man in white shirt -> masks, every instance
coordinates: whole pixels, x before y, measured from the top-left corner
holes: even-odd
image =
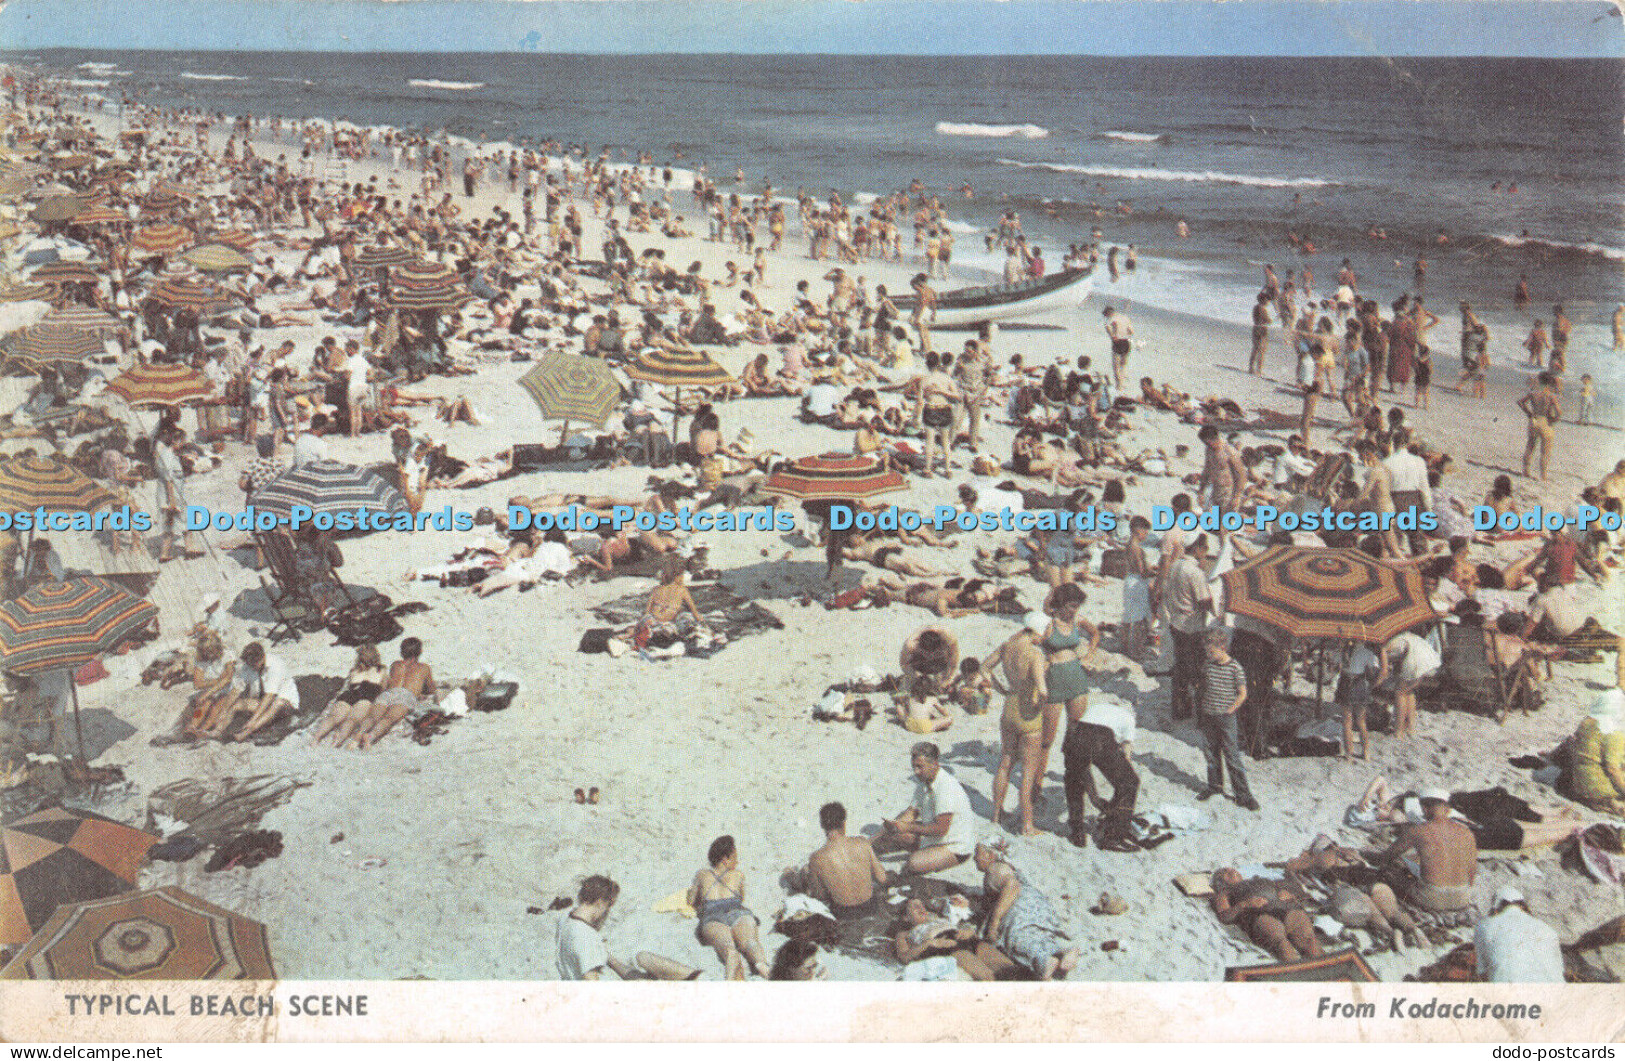
[[[1141,780],[1128,757],[1133,743],[1136,720],[1133,707],[1108,694],[1097,693],[1091,697],[1075,699],[1068,704],[1069,723],[1062,745],[1070,840],[1077,847],[1087,846],[1087,833],[1084,827],[1084,796],[1102,812],[1098,842],[1106,851],[1131,852],[1140,849],[1131,841],[1130,828]],[[1091,770],[1097,767],[1113,787],[1111,801],[1102,801],[1097,792]]]
[[[1307,479],[1314,472],[1316,464],[1308,455],[1307,448],[1301,436],[1294,434],[1288,438],[1287,447],[1276,459],[1272,479],[1272,485],[1279,489],[1291,487],[1295,480]]]
[[[1492,905],[1493,915],[1478,923],[1474,935],[1478,979],[1485,982],[1508,983],[1565,983],[1565,972],[1559,937],[1551,927],[1531,915],[1526,899],[1517,888],[1509,885],[1498,890]]]
[[[609,954],[599,931],[617,899],[620,890],[618,884],[606,876],[594,875],[586,878],[579,889],[576,907],[558,924],[556,965],[561,979],[568,981],[595,981],[601,979],[606,968],[614,972],[622,979],[631,979],[633,968]]]
[[[299,690],[290,670],[281,658],[267,654],[262,644],[256,641],[246,645],[240,656],[235,695],[222,701],[212,718],[203,719],[204,735],[225,739],[225,733],[238,712],[249,712],[248,720],[232,740],[241,742],[287,711],[299,712],[301,703]]]
[[[1400,428],[1393,435],[1394,452],[1381,461],[1388,470],[1392,480],[1390,490],[1396,512],[1402,513],[1413,507],[1420,513],[1432,510],[1433,502],[1426,459],[1408,449],[1411,440],[1408,429]],[[1426,540],[1419,530],[1408,531],[1412,553],[1425,551]]]
[[[832,417],[843,395],[842,389],[835,384],[826,380],[821,380],[810,387],[805,399],[805,409],[809,416],[819,419]]]
[[[364,410],[371,404],[369,377],[372,365],[362,353],[358,341],[350,340],[347,344],[344,366],[347,375],[346,398],[349,414],[350,437],[358,437],[364,418]]]
[[[297,436],[294,443],[292,466],[297,469],[314,462],[328,460],[328,445],[321,435],[328,425],[328,419],[325,413],[316,413],[311,419],[308,428]]]
[[[879,840],[886,850],[905,849],[911,851],[903,867],[908,873],[927,874],[951,868],[964,862],[974,851],[974,820],[968,797],[961,783],[939,765],[940,751],[934,743],[920,741],[911,748],[911,762],[916,784],[914,797],[909,807],[894,819],[882,819],[883,833]]]

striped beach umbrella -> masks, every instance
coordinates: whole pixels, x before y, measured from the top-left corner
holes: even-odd
[[[158,837],[86,810],[53,807],[18,818],[0,828],[0,946],[11,947],[23,944],[46,923],[60,905],[103,898],[132,890],[149,849],[158,842]]]
[[[356,254],[354,261],[355,266],[363,269],[396,268],[406,266],[418,260],[413,253],[402,247],[390,244],[373,244],[361,248]]]
[[[104,352],[103,338],[94,331],[42,320],[11,337],[0,347],[8,357],[37,365],[80,364],[89,356]]]
[[[255,493],[253,502],[256,509],[291,517],[296,506],[308,507],[312,514],[321,513],[332,515],[360,510],[370,514],[408,513],[409,508],[405,499],[396,488],[371,470],[335,461],[316,461],[283,472]]]
[[[122,211],[104,202],[91,205],[73,218],[73,223],[81,225],[113,225],[127,223],[131,220],[129,216]]]
[[[51,311],[40,323],[59,325],[93,333],[104,337],[115,333],[123,326],[123,322],[108,312],[91,306],[77,305]]]
[[[390,269],[388,303],[396,308],[426,310],[456,308],[473,297],[462,285],[461,278],[455,269],[427,261],[415,261],[406,265]]]
[[[19,284],[0,287],[0,303],[40,300],[51,298],[52,292],[50,288],[42,284]]]
[[[1301,638],[1335,638],[1382,644],[1407,629],[1436,618],[1416,567],[1390,565],[1357,550],[1283,546],[1273,548],[1223,574],[1228,611],[1263,622]]]
[[[545,419],[564,421],[560,440],[567,437],[570,421],[589,423],[602,427],[622,398],[622,387],[602,360],[581,355],[549,353],[541,356],[533,367],[517,382],[534,400]]]
[[[99,576],[80,576],[39,584],[17,598],[0,604],[0,669],[21,675],[78,667],[114,649],[142,630],[158,615],[157,607]]]
[[[253,233],[245,230],[225,230],[208,233],[207,237],[210,242],[224,244],[247,254],[255,244],[259,242],[259,237]]]
[[[769,476],[763,487],[766,492],[799,500],[857,500],[904,489],[906,484],[901,474],[887,468],[881,460],[873,456],[844,453],[830,453],[798,459]]]
[[[145,297],[171,307],[189,307],[206,316],[229,309],[233,304],[232,299],[213,285],[195,278],[170,276],[159,279],[147,291]]]
[[[34,282],[59,285],[82,283],[98,283],[103,275],[99,270],[101,263],[86,261],[57,260],[43,264],[33,270],[31,278]]]
[[[129,239],[130,247],[140,253],[150,255],[172,255],[193,245],[195,239],[192,232],[183,226],[173,223],[166,222],[143,226],[136,230]]]
[[[116,503],[114,495],[77,469],[56,457],[21,457],[0,462],[0,511],[12,513],[31,511],[42,507],[50,511],[75,512],[92,512]]]
[[[0,979],[69,980],[244,980],[267,981],[276,979],[265,926],[171,886],[61,906],[0,974]]]
[[[141,211],[144,215],[160,215],[185,207],[190,203],[188,198],[172,188],[162,187],[153,190],[143,196],[139,203]]]
[[[705,351],[670,351],[653,347],[637,355],[626,367],[626,374],[632,378],[661,386],[706,388],[720,386],[734,382],[734,377]]]
[[[205,399],[212,395],[213,387],[210,381],[195,369],[183,364],[138,364],[108,383],[105,391],[116,395],[132,406],[177,406]]]

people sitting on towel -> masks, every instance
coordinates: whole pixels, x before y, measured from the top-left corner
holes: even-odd
[[[1413,876],[1407,881],[1406,898],[1426,910],[1444,912],[1463,910],[1472,904],[1472,888],[1476,875],[1477,844],[1471,831],[1462,823],[1451,817],[1448,791],[1433,787],[1419,794],[1425,821],[1403,827],[1399,839],[1378,857],[1380,862],[1402,860]]]
[[[837,919],[858,917],[885,911],[885,890],[891,876],[880,863],[868,838],[847,835],[847,811],[840,802],[830,802],[820,808],[819,820],[827,838],[825,844],[810,855],[801,882],[807,894],[825,903]]]
[[[240,655],[234,693],[217,701],[210,714],[199,720],[197,730],[203,735],[224,740],[243,741],[286,712],[299,710],[300,694],[290,670],[280,657],[269,655],[258,641],[247,644]],[[239,713],[247,713],[248,719],[233,737],[227,738],[226,733]]]
[[[706,622],[699,612],[686,583],[687,565],[682,558],[672,558],[667,560],[660,572],[660,583],[650,594],[641,617],[634,630],[634,643],[641,648],[655,635],[664,634],[676,639],[682,639],[698,629],[708,629]]]
[[[951,956],[963,975],[974,981],[993,981],[1015,970],[1016,964],[991,943],[981,938],[976,928],[968,899],[956,894],[929,901],[913,898],[904,904],[902,922],[894,938],[894,954],[905,965],[937,955]]]

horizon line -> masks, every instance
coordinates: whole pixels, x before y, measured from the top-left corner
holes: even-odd
[[[1613,56],[1487,53],[1351,55],[1346,53],[1169,52],[1065,53],[1012,52],[994,53],[948,52],[680,51],[535,51],[524,49],[362,49],[328,48],[290,49],[196,47],[192,48],[129,48],[82,45],[48,45],[23,48],[0,48],[0,56],[56,51],[173,54],[188,53],[270,55],[528,55],[540,57],[657,57],[680,56],[700,57],[859,58],[1028,59],[1331,59],[1385,63],[1397,60],[1523,60],[1609,62],[1625,62],[1625,54]]]

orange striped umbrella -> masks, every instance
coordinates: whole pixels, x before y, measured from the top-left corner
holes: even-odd
[[[906,484],[901,474],[886,468],[882,461],[872,456],[846,453],[831,453],[824,455],[800,458],[768,477],[763,487],[766,492],[800,500],[834,500],[867,498],[904,489]]]
[[[132,248],[143,253],[155,255],[171,255],[192,246],[195,240],[192,232],[183,226],[168,222],[148,225],[136,230],[128,242]]]
[[[177,406],[204,399],[214,392],[209,380],[196,370],[184,364],[145,364],[134,366],[107,384],[106,391],[115,394],[132,406],[143,405]]]
[[[29,512],[41,507],[51,511],[74,512],[92,512],[116,503],[114,495],[72,466],[57,458],[22,457],[0,463],[0,512]]]
[[[61,907],[0,974],[2,979],[74,980],[275,980],[265,926],[171,886]]]
[[[105,203],[99,203],[91,206],[78,214],[72,219],[74,224],[85,225],[121,224],[130,222],[130,217],[123,212]]]
[[[159,280],[150,287],[147,293],[148,298],[173,307],[189,306],[204,315],[220,312],[231,307],[232,299],[212,285],[196,279],[184,277],[166,277]]]
[[[1223,574],[1227,609],[1304,638],[1335,638],[1382,644],[1411,627],[1437,618],[1416,567],[1389,565],[1358,550],[1277,546]]]
[[[38,283],[60,284],[83,283],[97,283],[103,277],[99,270],[101,263],[89,261],[77,261],[60,260],[44,264],[34,269],[30,279]]]

